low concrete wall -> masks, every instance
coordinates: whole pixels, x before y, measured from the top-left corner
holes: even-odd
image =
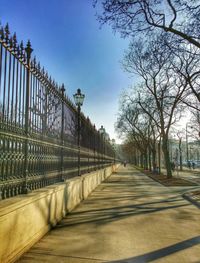
[[[35,191],[26,195],[17,196],[0,202],[0,262],[3,263],[14,262],[35,243],[40,239],[68,213],[74,209],[83,199],[87,198],[89,194],[120,165],[115,165],[115,167],[110,167],[103,169],[78,177],[66,181],[66,182],[46,187]]]

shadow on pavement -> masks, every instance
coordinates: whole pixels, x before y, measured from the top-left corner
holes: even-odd
[[[169,209],[176,209],[176,208],[189,206],[191,204],[181,204],[183,203],[177,204],[177,202],[182,200],[175,199],[169,200],[165,200],[152,202],[148,202],[140,204],[135,205],[117,206],[116,207],[112,206],[108,208],[97,209],[93,209],[84,211],[78,211],[71,213],[69,218],[68,215],[62,222],[55,227],[55,229],[72,226],[83,224],[94,223],[98,224],[98,225],[107,223],[131,216],[135,216],[143,214],[147,214],[151,213],[158,212]],[[176,204],[172,204],[175,202]]]
[[[107,263],[141,263],[150,262],[164,257],[177,252],[191,247],[196,245],[200,244],[200,236],[198,236],[193,238],[192,238],[175,244],[158,250],[148,253],[134,257],[126,259],[123,259],[115,261],[107,261]]]

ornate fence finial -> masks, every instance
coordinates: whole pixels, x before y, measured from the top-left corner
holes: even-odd
[[[37,65],[37,69],[40,73],[41,65],[40,67],[40,62],[39,61]]]
[[[44,77],[45,72],[44,67],[42,67],[41,72],[41,73]]]
[[[20,54],[20,49],[19,45],[17,45],[16,54],[17,52],[17,56],[20,60],[21,52]]]
[[[61,91],[63,91],[64,93],[65,89],[64,82],[61,87]]]
[[[49,78],[47,70],[45,73],[45,77],[48,82],[49,80]]]
[[[17,40],[16,33],[14,33],[13,38],[13,47],[14,53],[17,49]]]
[[[11,36],[9,39],[9,50],[12,51],[13,47],[13,40]]]
[[[36,63],[36,58],[35,55],[32,61],[32,68],[34,71],[35,73],[36,69],[36,65],[37,61]]]
[[[0,37],[2,41],[3,41],[5,37],[4,33],[4,29],[5,28],[1,27],[0,32]]]
[[[27,63],[28,64],[29,64],[31,56],[31,54],[33,50],[31,47],[31,45],[30,40],[28,40],[25,50],[26,51]]]
[[[24,60],[25,59],[24,52],[24,48],[23,41],[21,41],[20,46],[20,59]]]
[[[64,84],[62,84],[61,88],[60,91],[61,89],[62,99],[64,99],[65,93],[65,88]]]
[[[5,41],[7,45],[9,42],[9,34],[10,34],[8,22],[5,27]]]

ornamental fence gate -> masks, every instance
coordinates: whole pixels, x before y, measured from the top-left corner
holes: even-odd
[[[8,24],[0,29],[0,35],[0,199],[4,199],[55,183],[78,175],[78,154],[80,153],[80,168],[81,174],[105,167],[111,165],[114,161],[115,154],[112,145],[96,130],[95,126],[91,124],[90,120],[81,113],[80,152],[77,145],[77,110],[75,106],[66,95],[64,85],[60,86],[56,83],[40,65],[35,58],[31,59],[32,48],[29,40],[25,48],[22,42],[18,45],[16,35],[10,35]]]

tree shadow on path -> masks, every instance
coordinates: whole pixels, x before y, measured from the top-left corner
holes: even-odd
[[[113,261],[107,261],[107,263],[141,263],[150,262],[164,257],[180,251],[194,246],[200,244],[200,236],[195,236],[197,237],[194,237],[167,247],[151,252],[141,255],[126,259],[124,259]],[[196,262],[196,263],[200,262],[200,261]]]

